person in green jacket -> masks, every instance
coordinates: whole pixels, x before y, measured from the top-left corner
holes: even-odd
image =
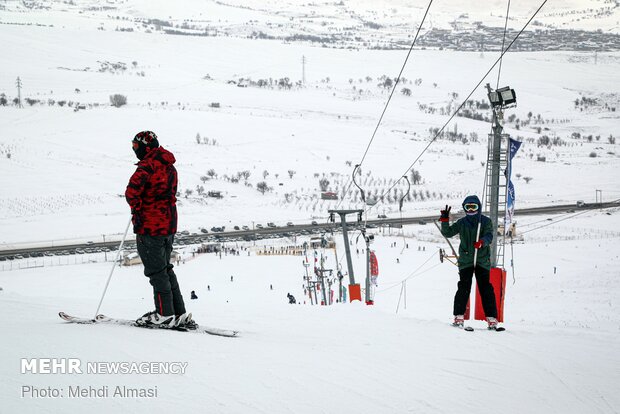
[[[470,195],[465,198],[461,206],[467,215],[450,225],[450,208],[447,204],[440,217],[442,235],[448,238],[459,235],[460,239],[458,265],[460,278],[457,291],[454,300],[454,321],[453,325],[461,327],[464,325],[464,316],[471,289],[473,275],[475,275],[489,329],[496,329],[498,324],[496,301],[494,291],[490,281],[490,248],[494,233],[494,227],[490,218],[481,214],[482,206],[479,198],[475,195]],[[478,237],[478,226],[480,222],[480,232]],[[476,250],[477,252],[475,264],[474,259]]]

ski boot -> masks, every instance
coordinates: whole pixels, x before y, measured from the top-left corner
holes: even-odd
[[[494,317],[488,317],[486,318],[488,325],[488,329],[491,330],[498,330],[498,320]]]
[[[160,315],[155,311],[148,312],[141,317],[136,320],[136,325],[157,328],[171,328],[175,327],[176,320],[174,315],[164,316]]]
[[[190,330],[194,330],[198,328],[198,324],[194,321],[192,317],[192,313],[186,313],[176,316],[176,325],[174,325],[178,328]]]
[[[455,315],[454,318],[453,324],[451,325],[456,327],[463,328],[464,326],[464,315]]]

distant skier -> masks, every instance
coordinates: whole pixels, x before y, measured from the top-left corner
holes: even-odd
[[[136,170],[130,179],[126,189],[125,196],[131,210],[138,253],[144,265],[144,274],[148,277],[153,288],[155,310],[145,314],[136,321],[137,323],[162,327],[179,327],[196,328],[191,313],[187,313],[177,279],[170,261],[174,237],[177,227],[176,195],[177,189],[177,172],[174,166],[175,158],[173,154],[160,146],[156,134],[151,131],[141,131],[132,140],[133,151],[139,160]]]
[[[287,297],[289,301],[289,304],[295,304],[296,302],[296,300],[294,296],[289,293],[287,293]]]
[[[444,236],[449,238],[458,234],[460,239],[458,265],[460,279],[454,301],[454,325],[463,327],[466,307],[470,295],[473,273],[475,275],[489,329],[496,329],[498,324],[496,303],[494,291],[490,281],[490,247],[493,237],[493,223],[489,218],[481,214],[481,203],[478,197],[473,194],[465,198],[462,204],[466,216],[449,225],[451,207],[447,206],[440,212],[441,232]],[[476,240],[478,224],[481,223],[480,237]],[[474,256],[476,249],[478,253],[474,270]]]
[[[196,295],[195,291],[191,291],[191,298],[192,300],[197,299],[198,299],[197,295]]]

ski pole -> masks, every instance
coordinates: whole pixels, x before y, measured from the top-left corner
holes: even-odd
[[[93,319],[95,319],[98,314],[109,285],[111,278],[117,263],[128,232],[130,226],[132,221],[132,217],[130,217],[125,230],[124,234],[117,252],[117,254],[112,267],[104,289],[96,311],[95,315]]]
[[[477,242],[479,240],[481,228],[481,217],[479,217],[477,228],[476,238],[475,242]],[[476,266],[477,260],[478,249],[474,248],[475,252],[474,255],[474,259],[473,263],[474,271]]]

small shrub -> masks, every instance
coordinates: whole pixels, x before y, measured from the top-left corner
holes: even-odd
[[[119,94],[115,94],[110,96],[110,102],[112,106],[117,107],[117,108],[127,104],[127,97],[123,95]]]

